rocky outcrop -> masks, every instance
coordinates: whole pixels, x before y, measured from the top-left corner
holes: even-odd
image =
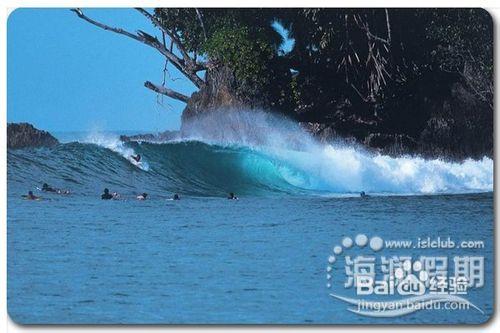
[[[143,141],[150,142],[163,142],[171,140],[173,140],[179,137],[179,132],[177,131],[166,131],[162,132],[153,134],[140,134],[128,136],[126,135],[122,135],[120,136],[120,140],[124,142],[130,142],[128,141],[139,142]]]
[[[44,147],[49,147],[59,144],[58,140],[46,131],[41,130],[37,129],[32,125],[28,123],[9,123],[7,127],[7,145],[9,149],[31,148]]]
[[[207,70],[205,79],[206,83],[199,91],[193,93],[189,99],[182,115],[181,133],[184,133],[185,125],[195,118],[203,114],[216,111],[232,112],[242,110],[270,110],[286,114],[286,108],[281,104],[284,104],[281,90],[269,82],[265,85],[261,87],[257,87],[247,80],[239,80],[236,76],[233,70],[225,66],[218,66]]]
[[[493,157],[493,111],[490,105],[476,96],[460,75],[439,71],[429,71],[417,77],[392,87],[391,93],[378,103],[367,103],[351,96],[337,99],[330,95],[332,101],[321,108],[314,108],[305,104],[297,105],[290,117],[296,120],[310,133],[320,141],[325,142],[339,141],[350,144],[360,145],[382,154],[391,156],[416,155],[426,158],[440,158],[448,160],[460,161],[468,158],[479,159],[485,156]],[[234,119],[230,114],[242,109],[269,109],[255,101],[241,96],[230,71],[223,70],[216,73],[205,87],[191,97],[182,116],[181,133],[188,133],[195,121],[191,121],[204,113],[216,111]],[[221,117],[215,117],[209,127],[213,130],[217,128],[217,120]]]
[[[238,84],[232,71],[225,67],[216,69],[212,69],[207,72],[206,79],[207,83],[198,91],[192,94],[182,114],[182,124],[203,113],[222,109],[233,110],[239,107],[250,106],[249,100],[245,101],[244,98],[240,97],[237,91]]]
[[[315,119],[311,114],[302,126],[320,141],[342,140],[359,144],[383,154],[398,156],[405,154],[416,155],[428,158],[441,158],[458,161],[468,158],[480,159],[484,156],[493,157],[493,111],[489,105],[477,98],[457,76],[445,73],[429,73],[418,80],[408,83],[383,104],[377,106],[376,115],[372,112],[369,116],[355,116],[357,109],[345,103],[328,111]]]

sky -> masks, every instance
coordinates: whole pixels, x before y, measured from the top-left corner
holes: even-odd
[[[178,129],[180,125],[180,116],[185,104],[165,97],[159,101],[156,94],[143,86],[146,80],[162,83],[164,60],[163,56],[156,50],[124,36],[100,29],[80,19],[68,9],[16,9],[8,18],[7,83],[8,122],[30,122],[38,128],[51,131],[78,131],[99,130],[122,131],[126,130],[147,131],[160,131],[168,129]],[[132,9],[87,9],[85,14],[109,25],[122,27],[134,32],[139,28],[152,34],[159,34],[144,16]],[[197,89],[175,69],[170,69],[171,76],[175,79],[169,86],[189,95]]]
[[[156,50],[129,38],[96,27],[80,19],[68,9],[17,9],[9,15],[8,23],[7,118],[8,122],[29,122],[38,128],[50,131],[87,131],[96,130],[119,131],[144,131],[153,132],[178,129],[180,125],[180,117],[185,104],[165,96],[161,97],[143,86],[146,80],[161,84],[163,76],[164,57]],[[85,13],[90,17],[109,25],[121,27],[133,32],[139,29],[160,37],[159,33],[144,16],[132,9],[86,9]],[[171,65],[169,70],[172,80],[166,84],[170,87],[188,96],[197,88]],[[288,39],[283,46],[285,50],[291,48],[292,42]],[[278,25],[274,26],[283,34],[284,30]]]

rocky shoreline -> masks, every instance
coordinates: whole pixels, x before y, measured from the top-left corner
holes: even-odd
[[[394,157],[405,155],[418,156],[425,158],[440,158],[446,160],[459,162],[468,158],[479,159],[485,156],[493,158],[493,151],[483,152],[480,148],[475,151],[461,149],[460,145],[442,144],[455,138],[450,135],[450,129],[446,119],[433,117],[427,123],[428,129],[421,134],[417,139],[408,135],[376,132],[367,131],[367,135],[355,136],[356,131],[343,130],[337,122],[325,123],[310,121],[299,122],[300,126],[320,142],[325,143],[339,142],[351,145],[357,145],[373,152]],[[58,140],[47,131],[41,130],[28,123],[9,123],[7,129],[8,149],[50,147],[60,144]],[[182,138],[182,129],[178,131],[165,131],[157,133],[148,133],[133,135],[121,135],[120,140],[124,142],[140,142],[144,141],[161,143],[167,141]],[[438,136],[441,140],[439,144],[434,143],[426,137],[431,133]],[[471,140],[466,144],[473,146],[475,140]],[[349,129],[357,128],[355,124],[350,124]]]
[[[129,136],[125,135],[120,135],[120,140],[124,142],[131,142],[129,141],[137,142],[141,142],[143,141],[159,143],[175,139],[179,137],[180,133],[179,131],[167,131],[169,130],[157,133],[151,133],[132,135]]]
[[[28,123],[9,123],[7,126],[7,147],[10,149],[33,148],[44,147],[51,147],[60,143],[54,136],[52,136],[49,132],[37,129],[32,125]]]

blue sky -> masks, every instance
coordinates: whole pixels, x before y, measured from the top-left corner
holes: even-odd
[[[18,9],[11,14],[8,21],[8,122],[29,122],[40,128],[52,131],[77,131],[94,129],[111,130],[140,130],[155,131],[179,128],[183,103],[164,97],[163,106],[159,104],[155,93],[143,87],[145,80],[161,83],[164,58],[155,50],[123,36],[102,30],[83,21],[67,9]],[[141,14],[131,9],[90,9],[85,11],[89,16],[113,25],[124,27],[132,31],[140,29],[153,33],[157,32]],[[183,79],[172,82],[172,86],[188,95],[196,89],[188,80]],[[172,78],[182,78],[181,74],[171,69]]]
[[[124,36],[100,29],[80,19],[68,9],[18,9],[11,14],[8,21],[8,110],[7,114],[8,122],[30,122],[39,128],[51,131],[123,130],[160,131],[167,129],[179,129],[180,117],[185,104],[165,97],[159,101],[155,93],[143,87],[144,80],[162,83],[164,59],[157,51]],[[139,29],[159,35],[146,18],[133,9],[85,9],[86,15],[109,25],[122,27],[133,32]],[[176,80],[168,82],[170,87],[189,95],[197,89],[174,68],[170,68],[171,77]],[[288,40],[284,46],[287,50],[292,45]]]

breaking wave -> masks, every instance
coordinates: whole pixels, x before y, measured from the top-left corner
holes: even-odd
[[[486,157],[480,160],[469,160],[459,163],[405,156],[395,158],[365,151],[361,148],[339,144],[322,144],[315,141],[296,124],[286,119],[263,112],[226,111],[205,116],[184,124],[182,134],[177,140],[162,143],[134,142],[123,143],[116,136],[93,133],[85,140],[60,145],[53,148],[14,150],[8,152],[8,180],[29,185],[45,182],[72,189],[77,192],[94,194],[105,186],[121,191],[147,191],[151,193],[175,192],[189,195],[218,196],[233,192],[243,195],[295,194],[344,195],[357,194],[361,191],[374,194],[401,195],[483,192],[493,191],[493,160]],[[129,157],[140,153],[144,160],[138,166]]]

